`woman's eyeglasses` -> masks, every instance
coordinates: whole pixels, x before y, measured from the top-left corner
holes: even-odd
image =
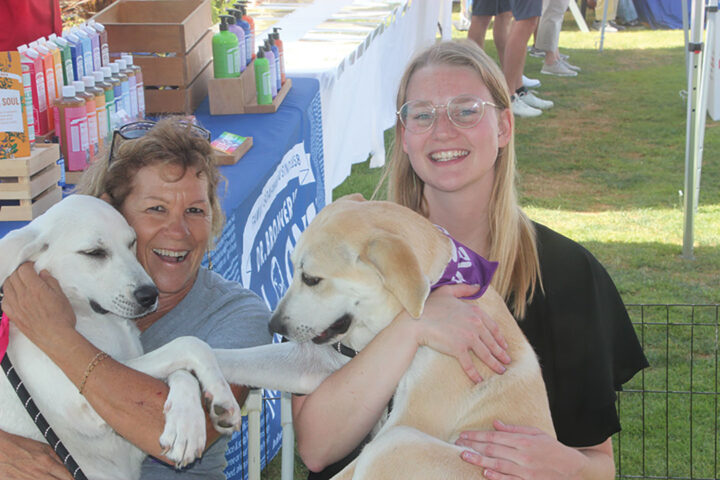
[[[426,132],[432,128],[438,116],[438,110],[444,108],[448,117],[452,124],[460,128],[470,128],[478,124],[483,117],[486,105],[497,108],[497,105],[468,94],[463,94],[450,99],[446,105],[435,105],[428,101],[417,100],[406,102],[397,113],[403,126],[410,132],[418,134]]]
[[[109,154],[108,165],[112,162],[115,147],[116,139],[118,136],[125,140],[132,140],[140,138],[155,126],[157,122],[153,121],[146,120],[129,123],[113,131],[113,136]],[[211,139],[211,132],[197,125],[187,122],[181,122],[181,126],[190,125],[190,132],[201,137],[206,138],[209,142]]]

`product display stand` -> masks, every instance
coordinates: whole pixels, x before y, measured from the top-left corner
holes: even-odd
[[[34,147],[29,157],[0,160],[0,221],[15,221],[32,220],[43,213],[54,204],[60,201],[62,197],[62,191],[57,182],[61,177],[60,165],[56,164],[60,154],[58,144],[39,144]]]

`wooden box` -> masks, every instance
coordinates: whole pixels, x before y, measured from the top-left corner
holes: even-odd
[[[236,149],[232,153],[228,153],[213,148],[213,159],[216,165],[220,166],[233,165],[237,163],[242,156],[249,151],[253,144],[253,137],[246,137],[245,141]]]
[[[122,52],[132,52],[134,63],[142,68],[145,91],[146,114],[169,113],[192,113],[207,95],[207,80],[212,74],[212,29],[210,0],[119,0],[100,12],[93,18],[106,27],[111,56],[117,56]]]
[[[292,86],[291,78],[287,78],[281,89],[273,100],[272,104],[262,105],[257,105],[257,95],[255,85],[254,65],[251,63],[245,71],[237,78],[210,79],[209,88],[209,106],[211,115],[221,115],[251,113],[275,113]]]
[[[54,204],[60,201],[62,197],[62,189],[57,185],[61,177],[61,168],[57,163],[60,153],[58,144],[35,145],[29,157],[6,160],[0,160],[0,221],[19,221],[32,220],[43,213]]]

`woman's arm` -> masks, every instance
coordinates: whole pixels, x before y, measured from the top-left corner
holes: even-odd
[[[72,476],[48,444],[11,434],[0,430],[0,478],[7,480],[72,480]]]
[[[470,363],[469,350],[488,359],[489,364],[500,373],[505,370],[498,358],[507,363],[509,358],[502,347],[505,343],[496,326],[474,306],[456,299],[476,291],[476,287],[461,285],[441,288],[430,295],[421,319],[414,320],[406,313],[402,313],[373,339],[355,358],[329,377],[310,395],[293,398],[294,423],[299,453],[310,470],[318,471],[346,456],[362,441],[378,421],[395,390],[400,379],[410,365],[419,346],[426,345],[454,356],[462,362]],[[480,379],[476,370],[471,378]],[[465,370],[475,371],[474,367]]]
[[[31,263],[25,263],[7,279],[3,287],[5,294],[3,309],[20,330],[52,359],[77,387],[81,384],[87,367],[99,351],[96,347],[75,330],[75,317],[71,307],[55,279],[46,272],[37,275]],[[107,358],[95,366],[85,382],[83,394],[96,411],[116,432],[147,453],[169,462],[164,456],[158,440],[164,428],[163,408],[169,388],[164,382],[127,367],[111,358]],[[219,437],[206,414],[207,447]],[[238,387],[234,391],[242,402],[247,394],[247,389]]]
[[[461,454],[463,459],[482,468],[486,478],[490,480],[507,478],[561,480],[613,480],[615,475],[614,458],[611,437],[600,444],[588,447],[575,448],[564,445],[554,438],[534,427],[507,425],[495,420],[495,431],[473,431],[463,432],[456,444],[470,448]]]

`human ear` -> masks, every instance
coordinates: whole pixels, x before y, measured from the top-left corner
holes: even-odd
[[[512,135],[514,118],[509,107],[505,109],[500,111],[498,117],[498,147],[502,148],[506,146],[509,142]]]

